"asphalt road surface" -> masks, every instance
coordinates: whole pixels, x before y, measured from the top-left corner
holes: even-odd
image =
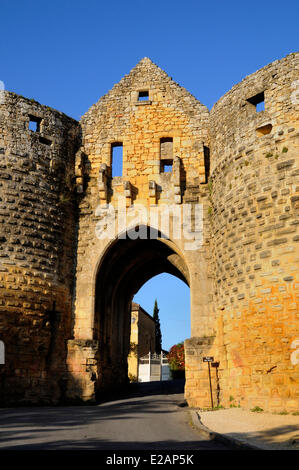
[[[130,450],[223,450],[227,449],[223,444],[212,441],[207,441],[191,423],[190,414],[187,407],[178,406],[184,402],[181,383],[175,381],[165,383],[161,382],[157,383],[135,385],[128,395],[120,399],[92,406],[34,407],[0,408],[0,450]]]

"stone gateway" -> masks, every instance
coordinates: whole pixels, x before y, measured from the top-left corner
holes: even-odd
[[[143,59],[77,122],[58,111],[10,92],[5,92],[0,107],[0,339],[5,346],[5,364],[0,364],[0,382],[1,404],[27,403],[94,402],[108,391],[127,384],[132,299],[143,284],[158,273],[166,272],[175,275],[191,288],[191,338],[185,340],[186,383],[185,395],[190,407],[210,407],[209,376],[203,357],[213,356],[211,375],[215,405],[293,412],[299,410],[298,320],[299,284],[298,280],[299,138],[299,53],[293,53],[247,77],[219,100],[210,111],[149,59]]]

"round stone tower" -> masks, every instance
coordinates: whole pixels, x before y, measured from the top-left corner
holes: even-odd
[[[211,168],[210,189],[212,198],[211,217],[214,251],[215,293],[215,307],[218,313],[217,336],[219,367],[219,391],[222,403],[273,410],[284,409],[290,411],[298,408],[298,356],[296,352],[299,343],[298,320],[298,244],[299,172],[298,161],[299,139],[299,53],[275,62],[249,76],[235,86],[217,102],[210,113]]]
[[[74,157],[78,133],[78,123],[61,113],[36,102],[6,91],[0,105],[0,212],[1,225],[0,240],[0,288],[1,340],[5,345],[5,365],[0,365],[0,397],[5,404],[15,401],[22,402],[54,402],[63,396],[66,376],[65,361],[65,339],[70,337],[73,272],[75,261],[75,251],[74,238],[76,213],[73,198]]]

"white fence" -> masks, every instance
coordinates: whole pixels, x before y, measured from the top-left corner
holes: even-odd
[[[138,372],[138,382],[144,382],[170,380],[171,376],[170,375],[170,370],[167,358],[164,354],[159,355],[154,353],[154,354],[149,353],[149,354],[139,359]]]

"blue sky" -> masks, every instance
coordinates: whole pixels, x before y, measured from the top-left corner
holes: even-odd
[[[299,39],[298,30],[299,0],[290,0],[285,4],[275,0],[241,2],[233,0],[216,0],[208,2],[204,0],[83,0],[0,0],[1,35],[0,46],[0,80],[5,82],[6,88],[60,110],[77,119],[146,55],[209,108],[227,91],[244,77],[271,62],[297,50]]]
[[[151,316],[153,312],[155,298],[157,298],[162,337],[162,345],[163,349],[169,350],[171,346],[190,337],[190,289],[184,282],[174,276],[166,273],[163,273],[154,277],[145,284],[134,297],[134,301],[140,304]]]
[[[77,119],[94,103],[135,66],[140,59],[146,56],[150,58],[210,109],[217,100],[235,84],[251,73],[271,62],[299,49],[299,0],[290,0],[285,4],[280,1],[272,0],[242,2],[233,0],[215,0],[211,2],[200,0],[51,0],[0,0],[0,78],[7,89],[57,109]],[[151,288],[145,286],[139,300],[151,314],[155,296],[158,300],[165,349],[190,335],[190,321],[185,324],[186,314],[189,309],[189,290],[178,280],[162,274],[163,278],[149,280]]]

